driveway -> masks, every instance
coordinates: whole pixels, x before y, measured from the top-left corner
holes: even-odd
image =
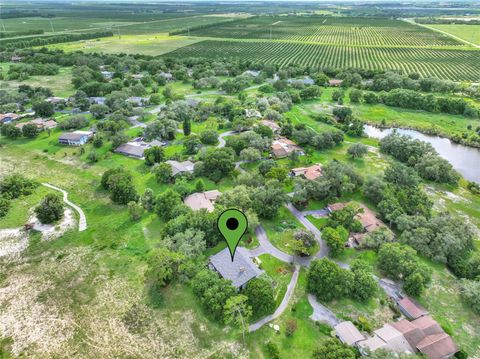
[[[138,118],[141,116],[130,116],[132,117],[128,117],[129,122],[131,123],[133,128],[142,127],[140,128],[145,128],[147,125],[145,123],[138,121]]]
[[[291,263],[293,262],[294,258],[293,256],[283,252],[277,248],[269,241],[266,233],[262,225],[260,225],[254,230],[261,247],[263,248],[265,252],[280,260],[284,262]]]
[[[278,307],[273,314],[267,316],[254,323],[249,326],[249,333],[257,330],[267,323],[279,317],[285,310],[288,306],[290,300],[292,296],[297,283],[300,270],[300,266],[296,265],[295,270],[293,274],[284,297],[282,301]]]
[[[303,216],[306,216],[311,215],[315,217],[327,217],[329,216],[329,212],[328,209],[324,208],[324,209],[311,210],[307,211],[302,211]]]
[[[221,148],[225,147],[226,141],[225,143],[224,137],[226,137],[234,134],[234,131],[226,131],[228,132],[221,133],[218,138],[219,144],[218,142],[217,148]]]
[[[313,313],[310,317],[313,321],[317,321],[326,323],[333,327],[342,322],[336,317],[334,313],[317,301],[316,297],[312,294],[308,294],[308,300],[313,309]]]
[[[304,227],[313,233],[320,246],[320,251],[314,256],[318,258],[322,258],[328,256],[329,250],[327,245],[322,239],[320,230],[307,219],[305,218],[304,214],[296,209],[291,203],[287,203],[285,206],[297,219]]]

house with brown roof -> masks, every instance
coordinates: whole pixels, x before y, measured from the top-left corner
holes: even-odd
[[[413,299],[408,297],[405,297],[398,301],[397,300],[397,305],[402,314],[409,319],[412,320],[428,315],[428,312],[414,300]]]
[[[142,159],[144,156],[144,151],[154,146],[164,146],[166,143],[156,140],[150,142],[146,142],[142,137],[138,137],[126,143],[122,144],[115,149],[114,152],[130,157]]]
[[[350,236],[349,241],[349,246],[354,247],[360,246],[366,234],[370,233],[377,229],[381,227],[386,227],[384,223],[378,218],[375,213],[363,204],[359,203],[358,206],[362,209],[355,218],[361,222],[363,228],[363,232],[359,233],[354,233]],[[340,210],[346,207],[350,203],[333,203],[335,204],[330,204],[326,207],[330,213]]]
[[[36,125],[37,129],[42,130],[48,129],[52,129],[57,127],[57,122],[53,120],[49,120],[41,118],[38,118],[33,120],[16,124],[15,127],[22,129],[25,125],[29,124],[33,124]]]
[[[430,359],[445,359],[453,357],[459,350],[455,343],[449,335],[445,333],[437,334],[430,335],[417,344],[417,348],[419,351]]]
[[[333,87],[337,87],[342,85],[341,84],[343,83],[343,80],[339,79],[330,79],[328,82],[329,86]]]
[[[295,168],[291,170],[290,175],[294,177],[303,176],[307,179],[312,180],[314,180],[321,176],[322,176],[322,168],[320,164],[315,164],[309,167],[305,167]]]
[[[281,127],[276,122],[268,120],[263,120],[259,122],[261,123],[260,124],[268,127],[274,132],[272,133],[277,133],[280,131]]]
[[[184,200],[184,204],[191,208],[192,210],[197,211],[195,210],[205,209],[209,212],[214,212],[214,203],[222,193],[217,190],[211,190],[209,191],[194,193],[188,196]]]
[[[416,348],[417,344],[422,341],[425,337],[425,333],[419,328],[411,322],[406,319],[402,319],[402,320],[389,324],[393,327],[403,335],[408,342],[412,348]]]
[[[302,148],[292,141],[284,137],[281,137],[275,140],[274,140],[271,146],[271,150],[274,157],[279,158],[287,157],[289,155],[294,152],[297,152],[302,155],[304,154]]]
[[[377,336],[385,342],[390,350],[400,353],[411,353],[411,354],[415,353],[415,350],[409,343],[403,335],[403,334],[390,324],[385,324],[384,326],[374,331],[375,335]]]

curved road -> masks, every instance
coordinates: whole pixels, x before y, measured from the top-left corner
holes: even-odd
[[[79,222],[78,229],[79,231],[83,231],[87,229],[87,224],[86,217],[82,209],[78,206],[68,200],[68,192],[64,190],[50,184],[46,183],[42,183],[42,185],[60,192],[63,194],[63,200],[66,204],[74,209],[79,215]]]
[[[221,148],[225,147],[226,141],[225,143],[224,137],[226,137],[234,134],[234,131],[226,131],[228,132],[221,133],[218,138],[219,144],[218,142],[217,148]]]

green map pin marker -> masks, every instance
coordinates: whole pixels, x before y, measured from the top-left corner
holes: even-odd
[[[248,227],[248,223],[247,218],[244,213],[236,209],[228,209],[223,212],[219,216],[217,221],[217,225],[220,232],[223,236],[226,242],[230,252],[232,261],[233,262],[234,257],[236,249],[242,237],[246,231]]]

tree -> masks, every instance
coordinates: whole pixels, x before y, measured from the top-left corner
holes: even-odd
[[[16,139],[20,137],[22,134],[22,130],[21,130],[12,124],[5,124],[1,126],[1,133],[2,135],[12,139]]]
[[[463,279],[460,284],[461,291],[460,291],[462,299],[466,302],[469,307],[476,313],[480,315],[480,281],[476,280],[469,280]]]
[[[141,197],[141,199],[140,201],[143,206],[144,209],[150,212],[151,211],[153,210],[155,203],[154,194],[152,189],[148,188],[146,188],[144,193]]]
[[[345,359],[355,359],[356,355],[354,349],[342,343],[337,339],[328,339],[323,342],[321,346],[314,350],[313,355],[313,359],[336,359],[340,358]]]
[[[32,108],[35,113],[36,116],[43,117],[48,117],[52,116],[55,112],[55,108],[53,103],[45,101],[41,101],[33,103]]]
[[[130,201],[127,205],[130,217],[133,221],[138,221],[141,217],[143,213],[143,209],[144,209],[141,203],[133,201]]]
[[[198,153],[201,147],[201,142],[197,135],[191,135],[187,137],[186,137],[183,142],[183,146],[185,150],[185,153],[191,155]]]
[[[205,184],[203,180],[202,179],[198,179],[195,184],[195,191],[198,192],[203,192],[205,189]]]
[[[217,142],[218,144],[218,133],[214,130],[205,130],[200,133],[200,140],[203,144],[210,145],[215,145]]]
[[[175,208],[181,204],[181,198],[179,194],[171,189],[167,189],[166,191],[158,195],[156,200],[155,211],[159,217],[165,220],[172,219],[175,212]]]
[[[189,136],[191,132],[191,120],[189,118],[185,118],[183,122],[183,132],[185,136]]]
[[[175,251],[183,254],[187,258],[195,258],[201,254],[206,248],[205,233],[199,230],[194,230],[189,228],[182,232],[177,232],[172,236],[168,236],[163,239],[163,244],[168,248]]]
[[[295,319],[288,319],[286,323],[285,333],[287,337],[291,337],[297,329],[297,323]]]
[[[360,143],[355,143],[349,147],[347,151],[349,155],[353,156],[351,157],[354,158],[360,158],[367,154],[368,152],[368,147]]]
[[[349,94],[350,100],[353,103],[360,103],[363,97],[363,93],[361,90],[357,89],[352,89]]]
[[[245,211],[252,207],[252,191],[244,185],[240,185],[233,188],[222,193],[222,194],[217,201],[218,205],[222,205],[226,208],[236,208]]]
[[[109,191],[112,201],[119,204],[126,204],[132,201],[136,201],[138,197],[135,189],[133,183],[133,178],[131,174],[127,171],[120,167],[113,169],[107,170],[102,176],[101,184],[103,188]]]
[[[274,160],[270,159],[263,161],[259,164],[258,168],[259,172],[262,176],[264,176],[274,167],[278,166],[278,165]]]
[[[14,199],[26,195],[30,195],[37,186],[38,184],[35,182],[30,180],[19,174],[14,174],[6,175],[0,182],[0,191],[1,197],[8,199]]]
[[[321,260],[316,259],[311,262],[307,276],[307,290],[315,295],[319,299],[325,301],[329,301],[347,296],[351,293],[353,285],[354,276],[352,272],[342,268],[334,262],[326,258],[319,259]]]
[[[9,199],[2,197],[0,197],[0,218],[6,216],[10,208],[10,206],[11,204]]]
[[[338,226],[337,228],[325,227],[322,231],[322,237],[326,242],[330,250],[331,257],[336,257],[342,253],[345,249],[345,245],[348,239],[348,231],[342,226]]]
[[[183,263],[185,259],[183,255],[170,251],[165,248],[156,248],[147,253],[147,262],[148,268],[145,274],[148,282],[158,288],[164,287],[172,281],[179,270],[179,266]]]
[[[271,282],[262,276],[260,276],[249,281],[246,288],[245,287],[244,293],[248,298],[248,303],[252,308],[255,316],[265,315],[274,311],[276,305],[274,295],[274,290]]]
[[[203,174],[210,179],[216,182],[220,181],[224,177],[228,176],[232,172],[235,167],[234,156],[234,151],[230,148],[220,148],[212,151],[206,154],[203,163]]]
[[[382,179],[383,178],[377,177],[372,176],[368,177],[363,186],[363,191],[364,195],[376,205],[383,199],[384,195],[387,185]]]
[[[263,187],[255,188],[252,195],[252,207],[255,212],[261,217],[266,218],[273,218],[277,214],[279,209],[285,201],[285,194],[282,189],[278,181],[273,180],[269,182]]]
[[[153,172],[154,172],[157,183],[168,183],[172,182],[173,178],[172,172],[172,168],[170,164],[163,162],[154,167]]]
[[[163,147],[157,146],[152,146],[144,151],[145,163],[147,166],[151,166],[157,163],[164,161],[165,156]]]
[[[259,161],[261,158],[261,154],[259,150],[255,148],[249,147],[247,147],[240,152],[240,159],[247,162],[252,162]]]
[[[378,228],[372,232],[366,234],[362,242],[361,247],[364,248],[375,249],[377,252],[381,245],[385,243],[389,243],[394,241],[394,237],[392,233],[387,227],[383,226]]]
[[[245,340],[245,332],[248,328],[248,322],[252,315],[252,308],[248,304],[248,297],[244,295],[240,294],[240,295],[233,296],[227,299],[224,308],[224,320],[225,324],[232,324],[240,327],[243,335],[243,339]]]
[[[62,199],[58,195],[54,194],[47,194],[42,200],[39,205],[35,209],[35,213],[40,222],[45,224],[49,224],[59,220],[63,217],[64,213],[64,207]]]
[[[22,133],[24,137],[33,138],[35,138],[38,134],[38,129],[36,125],[32,123],[31,123],[24,125],[22,128]]]
[[[277,344],[271,341],[268,341],[265,346],[265,349],[268,354],[270,359],[281,359],[280,351]]]
[[[100,135],[96,134],[93,139],[92,143],[93,147],[98,148],[102,147],[103,143],[103,139]]]
[[[98,162],[99,158],[99,156],[97,152],[92,150],[87,156],[87,160],[91,163],[93,163]]]
[[[89,110],[92,115],[95,119],[102,119],[110,110],[111,109],[107,106],[103,104],[94,104],[90,106]]]
[[[425,279],[420,272],[414,272],[406,278],[404,283],[403,288],[408,295],[417,297],[424,291],[425,287]]]
[[[317,243],[315,237],[312,232],[304,230],[296,230],[293,235],[293,241],[292,245],[294,248],[294,250],[297,255],[306,256],[313,254],[312,251],[316,243]]]
[[[326,223],[326,226],[336,228],[342,226],[350,232],[362,232],[363,228],[360,222],[356,218],[359,213],[363,213],[364,209],[353,203],[348,203],[344,208],[337,210],[333,211],[330,215]]]
[[[352,290],[352,296],[358,300],[365,301],[370,298],[374,296],[376,292],[378,287],[377,283],[371,273],[366,262],[357,259],[352,263],[351,268],[354,275],[354,284]]]
[[[197,273],[191,282],[194,294],[198,297],[207,312],[208,312],[217,320],[225,319],[224,310],[227,300],[231,297],[235,296],[237,292],[236,288],[232,285],[230,281],[219,277],[218,274],[208,269],[204,269]],[[230,310],[236,308],[236,302],[234,302],[229,305]],[[235,318],[232,314],[231,319]]]

